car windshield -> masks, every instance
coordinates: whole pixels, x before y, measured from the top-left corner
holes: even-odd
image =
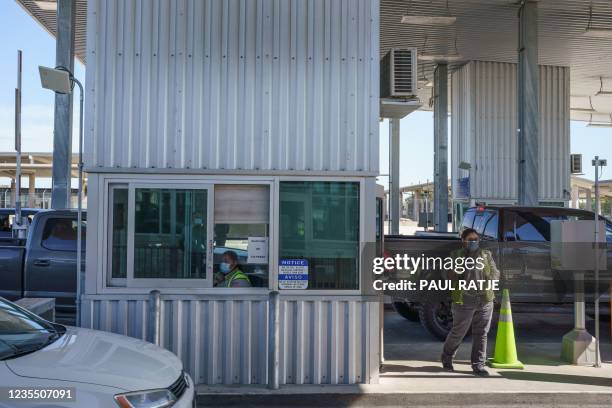
[[[48,322],[28,311],[9,302],[0,297],[0,360],[10,359],[34,352],[52,343],[62,336],[65,331],[63,326]]]

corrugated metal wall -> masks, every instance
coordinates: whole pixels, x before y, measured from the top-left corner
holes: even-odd
[[[209,384],[267,384],[268,344],[268,296],[232,296],[232,298],[196,296],[163,295],[162,300],[162,346],[177,354],[196,383]],[[379,303],[375,300],[366,300],[356,296],[331,299],[308,297],[281,298],[280,317],[281,341],[280,382],[290,384],[340,384],[369,383],[377,378],[378,366],[378,323]],[[148,296],[138,295],[122,296],[98,295],[87,295],[84,301],[84,327],[108,331],[146,340]]]
[[[471,163],[470,177],[471,197],[477,199],[517,200],[517,177],[518,150],[516,130],[518,125],[517,118],[517,73],[516,64],[476,61],[472,61],[452,74],[452,111],[451,128],[453,193],[457,193],[457,179],[468,175],[467,171],[457,169],[461,160]],[[539,176],[540,201],[565,201],[569,199],[565,192],[569,190],[570,119],[569,112],[569,67],[540,66],[540,138],[539,153],[540,159]]]
[[[237,169],[364,171],[378,172],[378,23],[379,1],[372,0],[89,0],[88,7],[86,165],[91,172],[97,167],[150,168]]]

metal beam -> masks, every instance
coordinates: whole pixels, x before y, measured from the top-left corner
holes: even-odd
[[[60,94],[56,93],[55,99],[52,179],[52,192],[51,207],[57,209],[68,208],[70,204],[71,180],[71,162],[72,138],[71,134],[72,124],[72,94]],[[57,28],[56,51],[56,66],[64,67],[73,72],[74,68],[74,49],[76,5],[76,0],[57,0]]]
[[[399,164],[400,158],[400,119],[389,119],[389,135],[390,139],[389,146],[390,163],[389,180],[389,200],[390,234],[399,234],[400,206],[400,184],[399,180],[400,168]]]
[[[525,1],[519,9],[519,44],[518,85],[518,201],[520,205],[538,205],[539,193],[538,181],[539,177],[539,141],[539,78],[538,55],[538,31],[537,27],[538,11],[537,1]]]
[[[448,69],[447,64],[438,64],[434,72],[434,204],[434,229],[445,233],[448,229]]]

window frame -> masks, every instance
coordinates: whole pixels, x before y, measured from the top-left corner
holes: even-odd
[[[278,289],[278,263],[280,259],[279,249],[280,250],[279,240],[277,239],[275,243],[274,254],[276,258],[273,287],[277,290],[284,296],[291,295],[333,296],[352,295],[362,294],[364,289],[363,274],[364,267],[363,262],[363,256],[365,237],[365,184],[363,178],[355,177],[325,177],[307,176],[295,177],[281,176],[276,179],[276,188],[277,195],[275,205],[275,218],[274,235],[280,239],[280,183],[286,181],[301,182],[335,182],[358,183],[359,199],[359,229],[358,240],[359,244],[358,255],[358,287],[355,289]]]
[[[106,221],[100,220],[98,224],[97,241],[98,252],[104,254],[97,261],[96,266],[101,272],[96,272],[97,293],[101,295],[112,294],[138,294],[145,295],[154,289],[160,289],[164,294],[177,295],[225,295],[229,294],[240,295],[255,295],[260,296],[274,289],[277,284],[278,245],[273,220],[278,211],[278,176],[248,176],[216,175],[188,175],[178,176],[174,174],[113,174],[102,177],[100,184],[100,194],[103,198],[99,214],[106,214]],[[267,186],[269,190],[269,243],[268,254],[269,276],[268,287],[226,288],[213,286],[213,274],[208,269],[208,259],[212,268],[213,255],[207,256],[207,279],[174,279],[176,284],[160,284],[163,279],[145,278],[138,278],[139,281],[149,281],[147,285],[131,285],[127,278],[123,282],[110,279],[111,260],[107,244],[112,227],[109,223],[112,218],[112,206],[110,190],[112,186],[123,186],[128,188],[128,246],[133,244],[133,218],[135,207],[135,188],[142,186],[149,188],[189,189],[205,186],[209,189],[207,200],[208,210],[212,215],[207,218],[208,252],[213,250],[211,239],[214,239],[214,185],[233,185],[241,185],[250,184]],[[127,272],[133,274],[133,253],[128,247]],[[202,284],[210,279],[209,287]],[[196,283],[188,286],[187,281]]]
[[[214,184],[208,183],[198,183],[184,184],[147,182],[135,182],[128,185],[128,209],[127,270],[126,287],[149,288],[153,287],[164,288],[201,287],[209,288],[212,287],[212,252],[211,229],[213,225],[211,219],[214,215]],[[207,228],[206,271],[206,278],[202,279],[178,279],[156,278],[134,278],[134,271],[135,225],[135,207],[136,189],[158,189],[181,190],[203,190],[207,191],[207,217],[206,222]]]

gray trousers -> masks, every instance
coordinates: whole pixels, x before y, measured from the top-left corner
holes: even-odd
[[[464,296],[464,304],[452,304],[453,326],[445,341],[442,356],[442,363],[451,363],[471,324],[472,330],[472,343],[471,362],[472,368],[483,368],[485,364],[487,355],[487,337],[490,327],[493,309],[493,302],[486,302],[486,300],[478,297],[468,296]]]

